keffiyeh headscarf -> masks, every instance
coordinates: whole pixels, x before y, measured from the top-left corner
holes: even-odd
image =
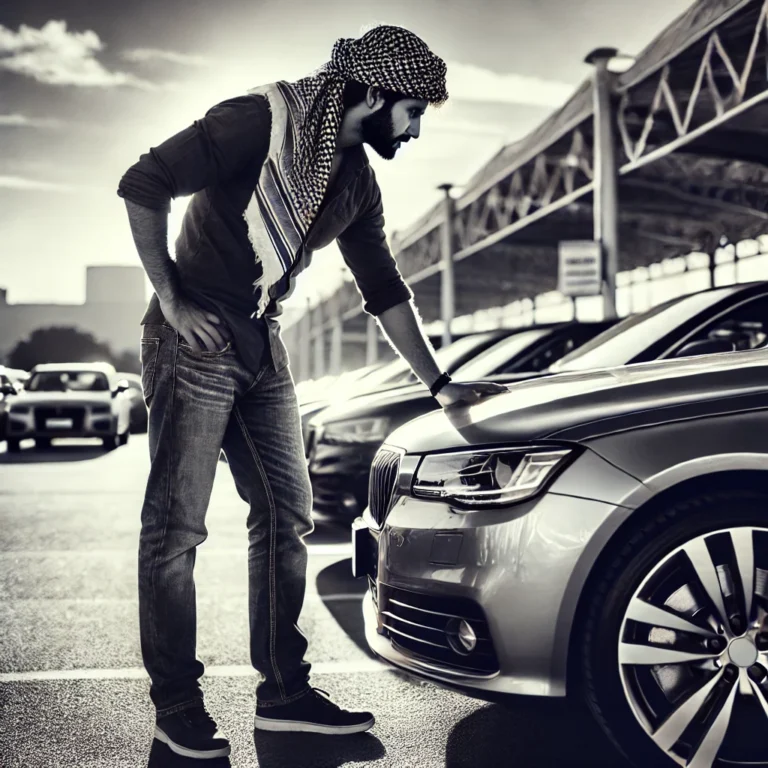
[[[326,192],[343,112],[344,85],[351,80],[440,106],[447,99],[445,62],[429,50],[425,42],[412,32],[397,26],[379,25],[357,38],[340,38],[334,45],[330,61],[308,76],[295,82],[280,82],[250,91],[268,97],[272,115],[272,133],[269,152],[252,202],[245,216],[258,262],[263,264],[265,275],[255,286],[273,288],[296,260],[302,243],[319,209]],[[267,291],[262,291],[259,304],[260,315],[268,302]]]

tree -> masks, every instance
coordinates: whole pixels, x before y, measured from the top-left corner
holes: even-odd
[[[35,330],[28,339],[18,342],[7,358],[9,367],[30,370],[34,365],[44,363],[93,362],[109,362],[114,364],[114,356],[109,346],[96,340],[92,334],[83,332],[73,327],[50,327]]]

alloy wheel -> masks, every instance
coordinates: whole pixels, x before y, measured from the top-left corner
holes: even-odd
[[[719,765],[768,765],[768,744],[764,737],[768,724],[768,528],[745,526],[718,530],[693,538],[674,550],[652,568],[630,599],[620,628],[618,654],[620,678],[629,707],[646,734],[675,763],[692,768],[709,768]]]

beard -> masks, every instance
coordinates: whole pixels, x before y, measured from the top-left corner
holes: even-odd
[[[381,108],[363,119],[361,125],[363,142],[368,144],[383,159],[390,160],[395,157],[397,150],[396,143],[399,141],[403,143],[409,140],[410,136],[396,136],[392,116],[392,104],[387,104]]]

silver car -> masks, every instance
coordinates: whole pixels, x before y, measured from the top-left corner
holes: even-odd
[[[130,429],[130,400],[127,394],[129,383],[119,378],[113,366],[105,363],[70,363],[66,364],[42,364],[34,367],[23,391],[11,400],[8,408],[6,434],[9,452],[18,452],[24,439],[33,438],[37,449],[47,449],[54,438],[100,438],[108,450],[127,443]]]
[[[367,642],[378,657],[412,674],[484,699],[517,694],[545,696],[583,695],[598,720],[624,754],[638,766],[749,766],[768,762],[768,412],[768,350],[755,350],[565,374],[509,386],[509,391],[470,408],[425,415],[392,433],[373,463],[369,509],[353,524],[354,573],[370,580],[363,607]]]

